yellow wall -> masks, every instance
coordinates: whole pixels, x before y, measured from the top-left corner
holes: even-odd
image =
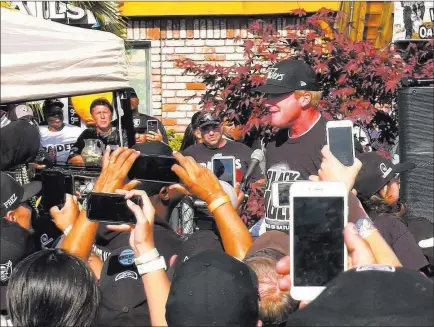
[[[246,15],[269,14],[276,14],[287,13],[294,9],[302,8],[308,12],[314,12],[323,7],[333,10],[339,10],[341,1],[327,2],[320,2],[296,1],[292,2],[276,1],[242,1],[218,2],[198,1],[200,2],[186,1],[156,2],[147,1],[149,2],[120,2],[120,11],[123,16],[131,17],[138,16],[167,16],[190,15]]]

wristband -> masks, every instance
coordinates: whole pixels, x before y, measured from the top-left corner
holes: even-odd
[[[217,208],[226,203],[231,202],[231,201],[228,195],[224,195],[211,202],[208,206],[208,211],[209,209],[210,213],[213,213]]]
[[[166,270],[167,268],[164,258],[165,257],[160,256],[159,258],[155,259],[144,264],[141,264],[137,266],[138,274],[142,275],[155,271],[162,269]]]
[[[73,226],[71,225],[69,225],[64,231],[63,233],[66,237],[68,234],[71,230]]]
[[[139,257],[135,258],[134,261],[136,266],[147,263],[158,258],[159,256],[159,254],[156,248],[153,248],[153,249],[145,253]]]

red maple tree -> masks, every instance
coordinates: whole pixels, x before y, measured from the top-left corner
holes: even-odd
[[[200,103],[203,110],[214,110],[219,114],[225,114],[236,123],[242,126],[245,133],[254,133],[258,137],[267,137],[274,131],[270,128],[268,114],[260,94],[251,93],[251,89],[265,82],[266,70],[270,65],[287,58],[303,60],[317,72],[322,94],[320,108],[326,118],[333,119],[349,119],[363,128],[377,131],[375,136],[366,141],[377,150],[382,150],[381,144],[392,143],[398,134],[398,110],[396,110],[397,89],[401,86],[401,80],[406,77],[434,77],[434,40],[416,44],[410,43],[405,50],[399,51],[389,46],[377,50],[369,40],[356,42],[333,27],[344,14],[323,8],[309,17],[303,9],[294,10],[293,14],[304,18],[305,23],[286,27],[286,35],[279,35],[272,25],[260,20],[253,22],[249,27],[249,31],[255,38],[243,40],[237,37],[244,48],[245,63],[226,67],[215,64],[199,64],[190,59],[178,60],[176,65],[187,73],[200,77],[207,87]],[[249,211],[258,214],[260,190],[253,195],[254,201],[249,201]],[[392,106],[392,114],[386,114],[381,110],[385,105]],[[330,28],[323,29],[325,21]]]

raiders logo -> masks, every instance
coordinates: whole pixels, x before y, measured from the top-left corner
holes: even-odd
[[[134,127],[139,127],[140,125],[140,118],[134,118],[133,121]]]

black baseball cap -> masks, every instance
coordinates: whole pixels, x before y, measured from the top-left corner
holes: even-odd
[[[312,68],[312,67],[305,62],[300,60],[284,60],[267,69],[267,79],[265,84],[251,90],[254,92],[261,92],[267,94],[276,94],[276,95],[294,92],[295,91],[299,90],[320,91],[316,72]]]
[[[64,104],[58,99],[49,99],[44,101],[43,107],[43,111],[45,118],[50,117],[58,116],[62,116],[63,114],[63,110]]]
[[[415,164],[409,162],[405,162],[394,165],[393,162],[377,152],[365,152],[356,157],[362,162],[362,167],[356,179],[354,187],[357,191],[357,195],[362,198],[368,199],[375,194],[391,180],[396,174],[405,172],[415,168]]]
[[[0,226],[1,230],[0,237],[0,265],[1,269],[0,286],[0,310],[6,310],[6,301],[7,285],[15,266],[23,259],[34,251],[31,233],[22,227],[17,223],[9,221],[3,218],[0,218]],[[3,180],[2,182],[2,194],[3,192]],[[2,174],[2,181],[3,179],[3,172]]]
[[[218,117],[210,113],[205,113],[201,115],[202,116],[198,119],[198,123],[197,124],[199,128],[203,128],[210,125],[218,125],[221,123],[221,119]]]
[[[42,187],[41,182],[37,181],[31,182],[27,184],[22,185],[19,183],[7,173],[1,172],[1,219],[9,211],[18,208],[20,204],[28,200],[32,197],[39,193]]]
[[[404,268],[399,268],[381,265],[370,265],[360,267],[343,273],[329,283],[324,291],[313,301],[304,308],[290,315],[287,321],[287,326],[433,326],[433,297],[434,291],[433,282],[418,271]]]
[[[150,326],[150,318],[146,295],[144,291],[142,279],[134,263],[135,253],[130,247],[123,247],[112,251],[109,257],[105,260],[99,281],[101,294],[101,302],[98,320],[98,325],[103,326]]]
[[[258,290],[258,280],[252,269],[242,262],[225,253],[211,250],[205,250],[193,256],[184,262],[176,269],[166,305],[166,319],[169,326],[234,326],[253,327],[257,325],[259,315],[258,308],[259,295]]]
[[[177,248],[176,252],[177,258],[173,266],[169,268],[167,273],[169,280],[173,279],[174,272],[182,263],[186,261],[191,257],[205,250],[211,250],[224,253],[224,249],[221,240],[217,234],[210,230],[199,230],[189,235],[182,235],[183,239]]]

